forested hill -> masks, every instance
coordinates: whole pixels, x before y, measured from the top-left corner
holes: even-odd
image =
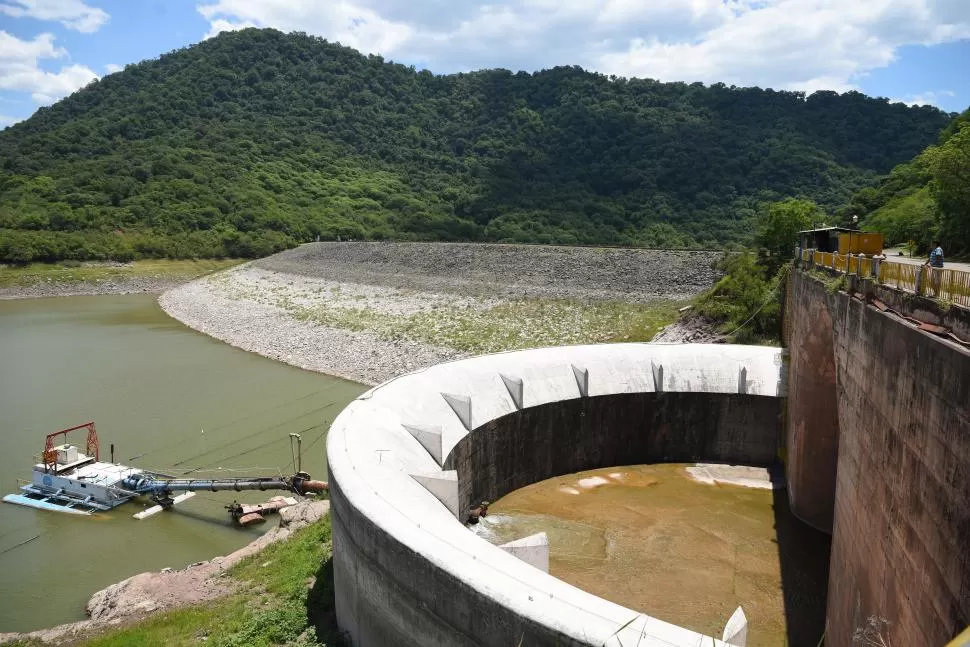
[[[915,250],[926,251],[936,239],[942,243],[945,253],[970,254],[970,108],[948,125],[936,142],[911,160],[896,167],[875,186],[864,188],[854,195],[846,207],[839,211],[840,218],[847,221],[857,215],[864,229],[882,232],[890,245],[913,243]]]
[[[802,93],[612,78],[568,66],[531,74],[494,70],[439,77],[311,37],[268,30],[231,32],[111,75],[0,134],[0,260],[150,256],[255,256],[313,238],[423,239],[632,244],[655,246],[708,246],[750,238],[754,210],[760,202],[790,196],[809,197],[830,210],[845,203],[853,193],[932,143],[951,117],[932,107],[912,108],[855,93]]]

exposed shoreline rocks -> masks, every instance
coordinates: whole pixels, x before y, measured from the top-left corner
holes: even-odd
[[[262,269],[331,280],[436,293],[447,292],[471,296],[491,296],[503,298],[539,298],[599,300],[615,300],[638,303],[662,299],[679,300],[689,298],[710,287],[719,275],[712,265],[721,257],[717,252],[701,251],[497,244],[451,243],[340,243],[327,242],[304,245],[257,261],[253,264]]]
[[[68,282],[46,280],[24,285],[0,287],[0,300],[59,297],[70,296],[122,295],[140,293],[160,293],[191,280],[187,277],[171,278],[161,278],[146,276],[115,278],[92,281]]]
[[[373,385],[404,373],[468,355],[535,346],[629,340],[623,333],[654,335],[652,305],[683,300],[710,286],[716,277],[711,253],[625,249],[423,243],[318,243],[304,246],[171,289],[158,299],[163,310],[186,325],[242,349],[302,368]]]

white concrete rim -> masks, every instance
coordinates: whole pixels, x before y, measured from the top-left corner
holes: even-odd
[[[442,457],[447,457],[459,440],[469,433],[442,393],[471,396],[472,430],[518,409],[501,375],[523,380],[523,408],[582,397],[575,368],[588,373],[588,396],[664,391],[784,396],[783,350],[775,347],[698,344],[609,344],[523,350],[451,361],[393,379],[366,392],[341,412],[330,429],[327,447],[330,472],[347,503],[385,533],[475,591],[538,623],[583,643],[599,645],[639,644],[643,647],[720,647],[723,642],[604,600],[527,565],[468,530],[446,506],[409,475],[441,472],[441,466],[403,425],[418,425],[441,430]],[[651,365],[664,367],[661,386]]]

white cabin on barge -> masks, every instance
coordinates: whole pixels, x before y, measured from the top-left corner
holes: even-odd
[[[136,493],[121,487],[122,481],[129,476],[142,473],[140,469],[100,461],[97,435],[93,422],[48,435],[41,463],[34,464],[31,482],[22,485],[20,494],[6,495],[2,501],[35,508],[78,514],[89,514],[93,512],[109,510],[135,497]],[[81,453],[76,446],[66,443],[59,445],[53,445],[54,438],[63,435],[65,441],[67,433],[79,429],[88,429],[86,453]]]

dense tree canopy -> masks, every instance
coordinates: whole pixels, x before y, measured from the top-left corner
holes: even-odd
[[[756,241],[760,249],[764,251],[765,257],[762,263],[770,276],[776,273],[781,266],[791,259],[793,247],[797,244],[798,232],[807,229],[815,222],[821,222],[822,212],[814,202],[790,198],[782,201],[764,205],[759,213],[758,230]]]
[[[791,196],[810,199],[830,210],[933,141],[951,118],[933,107],[912,108],[855,93],[803,93],[615,78],[565,66],[532,74],[493,70],[439,77],[305,35],[251,29],[220,36],[108,76],[0,134],[0,260],[157,256],[256,256],[314,238],[418,239],[627,244],[654,246],[708,246],[753,240],[758,204]]]
[[[863,188],[852,197],[846,206],[839,210],[839,215],[845,222],[858,215],[865,229],[882,232],[889,244],[903,244],[913,240],[920,249],[927,249],[935,239],[940,238],[946,252],[970,253],[970,109],[950,123],[941,133],[937,142],[927,148],[910,161],[897,166],[875,186]]]

